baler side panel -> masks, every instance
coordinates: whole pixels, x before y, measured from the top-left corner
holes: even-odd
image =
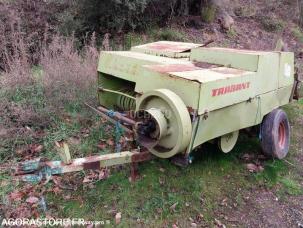
[[[279,107],[284,105],[289,104],[292,91],[293,85],[291,85],[289,86],[283,87],[278,89],[277,96],[278,101],[279,103]]]
[[[256,78],[257,76],[255,72],[246,72],[245,74],[236,77],[232,77],[227,79],[223,79],[215,81],[212,81],[202,84],[201,89],[199,109],[199,114],[201,114],[236,104],[250,99],[251,98],[255,97],[255,93],[256,89],[255,87],[256,83]]]
[[[181,64],[188,63],[188,61],[163,57],[149,55],[140,53],[125,51],[121,51],[119,52],[101,52],[98,68],[98,71],[106,74],[111,75],[130,81],[136,82],[137,78],[140,77],[141,71],[140,73],[141,68],[140,67],[144,65],[155,64]]]
[[[244,70],[257,72],[258,68],[259,56],[261,54],[258,52],[254,52],[234,50],[230,49],[218,48],[196,48],[191,51],[190,60],[196,62],[206,62],[206,63],[222,65],[228,67]]]
[[[270,53],[270,52],[260,56],[259,59],[258,73],[256,79],[256,86],[255,95],[263,94],[268,92],[273,91],[278,89],[278,85],[279,65],[279,53]]]
[[[257,125],[261,123],[264,116],[270,112],[274,109],[279,107],[284,104],[288,104],[288,98],[291,92],[290,86],[266,93],[254,98],[249,101],[242,102],[237,104],[213,111],[207,114],[207,118],[204,117],[204,115],[199,116],[199,124],[196,136],[193,145],[193,149],[201,144],[213,139],[232,132]]]
[[[279,88],[291,85],[295,84],[294,83],[294,53],[286,52],[282,52],[281,54],[280,52],[280,57],[279,76]]]
[[[148,68],[142,67],[142,73],[138,79],[136,84],[135,91],[140,94],[143,94],[152,90],[165,88],[170,90],[177,94],[183,101],[188,108],[188,109],[193,111],[198,109],[198,104],[200,88],[200,84],[197,82],[180,78],[164,73],[156,72]]]

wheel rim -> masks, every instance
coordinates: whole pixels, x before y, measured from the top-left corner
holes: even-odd
[[[279,125],[278,134],[279,142],[279,146],[280,148],[284,148],[286,140],[286,130],[285,125],[282,121]]]

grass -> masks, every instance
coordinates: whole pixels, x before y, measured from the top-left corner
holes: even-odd
[[[64,113],[59,113],[51,112],[47,109],[43,87],[39,84],[34,84],[36,85],[20,88],[16,88],[15,90],[2,93],[2,99],[6,99],[11,104],[19,108],[16,110],[27,110],[26,108],[30,107],[28,115],[30,119],[26,118],[26,113],[16,117],[16,119],[2,120],[3,125],[9,124],[7,127],[9,128],[11,124],[20,125],[20,128],[24,127],[28,127],[33,131],[42,131],[44,136],[37,138],[30,134],[18,134],[13,137],[1,140],[0,153],[3,160],[7,155],[11,155],[19,146],[32,144],[35,143],[42,144],[44,148],[43,152],[46,157],[53,159],[57,151],[54,149],[55,141],[68,140],[70,137],[79,135],[82,128],[90,128],[92,132],[87,137],[83,138],[81,147],[71,146],[76,156],[84,156],[88,153],[96,152],[97,141],[104,137],[104,130],[100,128],[100,124],[91,128],[91,123],[97,123],[99,119],[96,115],[89,110],[80,102],[74,102],[68,103],[65,107]],[[19,113],[12,113],[13,117]],[[37,118],[33,113],[37,113]],[[78,153],[81,149],[82,153]],[[9,156],[10,160],[13,156]]]
[[[154,227],[178,225],[182,227],[190,225],[192,220],[196,220],[202,213],[203,219],[198,222],[207,226],[213,226],[216,212],[221,208],[220,203],[226,198],[239,206],[243,206],[245,194],[258,186],[262,186],[266,188],[277,192],[279,198],[286,200],[288,195],[302,195],[302,187],[298,182],[303,179],[296,173],[297,167],[292,167],[285,161],[271,160],[265,161],[263,173],[251,174],[247,171],[241,158],[244,153],[253,153],[260,151],[257,140],[242,137],[231,154],[221,154],[214,146],[209,145],[194,154],[194,163],[186,169],[176,167],[166,160],[159,159],[145,163],[140,166],[141,179],[134,183],[130,183],[128,179],[129,175],[129,166],[115,169],[107,180],[97,182],[93,189],[83,188],[72,194],[72,199],[66,203],[62,198],[49,194],[48,201],[57,206],[57,213],[64,217],[82,217],[89,220],[109,220],[111,224],[115,224],[114,217],[116,212],[122,212],[122,222],[119,227],[142,225]],[[303,108],[301,103],[286,106],[287,112],[302,112]],[[287,159],[292,162],[296,148],[292,148]],[[293,124],[297,115],[290,115],[290,119]],[[294,128],[295,133],[300,129]],[[170,208],[175,205],[174,210]]]
[[[264,163],[264,172],[253,174],[248,171],[242,159],[243,154],[251,154],[260,153],[260,147],[257,139],[252,139],[242,136],[233,151],[228,154],[221,153],[212,145],[208,145],[197,151],[194,155],[194,163],[185,169],[174,166],[167,160],[156,160],[140,165],[140,179],[134,183],[130,183],[128,178],[130,174],[129,166],[112,168],[110,178],[98,182],[92,187],[82,184],[75,190],[64,190],[62,194],[57,195],[51,192],[45,193],[48,211],[51,215],[62,218],[66,217],[73,218],[79,217],[88,220],[109,220],[111,224],[115,224],[114,217],[117,212],[122,212],[122,223],[118,226],[123,227],[133,226],[170,227],[175,223],[180,227],[189,227],[192,221],[202,226],[214,226],[214,219],[218,217],[218,211],[225,210],[221,204],[227,198],[229,206],[235,204],[239,207],[245,207],[245,200],[246,194],[260,188],[264,188],[276,192],[279,197],[286,200],[289,195],[295,196],[303,194],[301,185],[302,179],[298,174],[301,164],[295,161],[299,150],[298,145],[302,131],[297,123],[297,118],[303,115],[303,99],[298,102],[285,107],[293,127],[293,138],[291,150],[287,159],[293,166],[284,161],[268,160]],[[78,157],[111,152],[113,148],[107,147],[102,151],[96,147],[99,142],[112,137],[113,129],[106,124],[102,124],[96,115],[87,110],[80,101],[74,101],[66,104],[62,113],[47,113],[43,88],[39,83],[33,86],[20,88],[13,93],[8,93],[1,91],[1,97],[21,107],[32,107],[36,112],[50,120],[50,124],[42,125],[36,120],[30,127],[36,130],[42,129],[46,135],[38,139],[30,135],[24,137],[1,140],[0,153],[2,161],[15,158],[14,153],[17,147],[25,144],[38,143],[43,145],[44,149],[40,155],[53,160],[60,159],[54,147],[55,141],[68,140],[72,137],[80,137],[80,143],[70,145],[73,156]],[[146,39],[142,35],[128,34],[126,48],[154,39],[186,40],[186,35],[171,29],[151,30]],[[14,190],[9,174],[0,174],[2,202],[5,203],[5,195]],[[85,174],[82,172],[73,177],[74,181],[81,183]],[[39,67],[34,70],[39,81],[43,73]],[[50,183],[44,187],[52,189],[54,184]],[[4,124],[5,120],[0,119],[0,124]],[[71,177],[63,176],[64,180]],[[67,195],[72,197],[66,200]]]
[[[280,180],[280,173],[284,173],[287,171],[287,167],[285,163],[282,161],[276,160],[272,160],[274,161],[270,161],[266,162],[264,169],[264,171],[255,175],[256,180],[262,182],[260,183],[264,183],[267,187],[272,187],[277,184]]]
[[[282,184],[284,188],[280,191],[284,191],[289,195],[293,195],[296,196],[301,195],[303,194],[303,190],[301,185],[297,182],[299,181],[294,180],[293,177],[285,177],[280,179],[280,183]],[[280,192],[279,195],[283,194],[283,192],[282,193]]]
[[[298,166],[292,167],[284,161],[269,160],[264,163],[264,171],[256,174],[249,173],[241,159],[242,155],[246,153],[251,154],[260,152],[260,147],[257,139],[252,139],[242,136],[233,152],[228,154],[223,154],[213,145],[207,145],[194,153],[194,163],[185,169],[174,166],[167,160],[156,160],[140,165],[141,179],[134,183],[129,183],[129,167],[125,166],[112,169],[112,173],[109,178],[103,181],[98,181],[92,189],[82,184],[76,191],[64,190],[63,194],[57,195],[50,193],[45,194],[50,214],[60,217],[80,217],[89,220],[109,220],[111,224],[115,224],[114,217],[115,213],[122,212],[122,223],[118,226],[122,227],[142,225],[156,227],[177,224],[181,227],[189,226],[193,220],[202,225],[213,226],[217,211],[222,207],[221,202],[227,197],[229,205],[236,204],[240,207],[245,205],[244,201],[245,195],[257,186],[262,186],[277,192],[278,197],[286,200],[288,195],[302,195],[302,187],[299,183],[302,179],[297,173]],[[80,104],[76,102],[66,106],[63,114],[51,116],[51,124],[44,129],[46,135],[37,142],[43,144],[44,150],[41,155],[52,160],[60,159],[54,148],[54,141],[67,140],[74,136],[80,136],[81,144],[70,145],[73,157],[80,157],[95,153],[104,153],[111,152],[111,147],[101,151],[96,147],[101,139],[106,139],[112,137],[112,128],[108,128],[100,122],[98,117],[89,112]],[[6,94],[6,98],[18,105],[31,105],[39,112],[43,112],[45,108],[41,88],[37,87],[19,89],[13,94]],[[301,99],[299,102],[286,106],[285,109],[289,115],[291,123],[295,125],[297,117],[303,114],[303,104]],[[7,183],[2,186],[1,192],[2,196],[13,190],[13,186],[9,182],[9,175],[0,175],[1,183]],[[36,142],[34,138],[30,137],[14,143],[20,145]],[[297,148],[293,147],[290,152],[289,161],[297,165],[294,161]],[[89,129],[89,134],[86,138],[80,133],[84,129]],[[77,177],[80,183],[83,179],[84,173],[79,173]],[[296,125],[292,131],[295,136],[300,130]],[[65,200],[64,195],[71,195],[71,199]],[[295,145],[298,139],[296,136],[293,144]],[[52,188],[52,183],[47,186]],[[171,208],[175,204],[175,208]]]
[[[139,219],[142,225],[160,226],[164,224],[172,225],[172,221],[178,220],[188,224],[189,218],[203,214],[207,224],[213,221],[212,211],[216,208],[216,202],[218,198],[222,199],[226,196],[233,193],[237,189],[222,185],[226,182],[225,177],[230,174],[229,182],[234,183],[241,181],[235,174],[243,172],[243,167],[237,165],[233,163],[233,159],[226,159],[217,154],[213,156],[209,154],[205,160],[199,160],[187,169],[181,169],[174,166],[165,160],[158,160],[144,164],[140,167],[141,179],[133,184],[129,183],[127,168],[113,173],[111,177],[105,181],[98,182],[95,188],[87,191],[79,190],[74,198],[81,196],[81,201],[87,202],[84,207],[79,207],[79,211],[75,209],[78,204],[77,200],[64,204],[63,209],[60,213],[64,216],[75,217],[79,216],[89,219],[96,218],[105,220],[109,220],[113,223],[113,217],[109,212],[113,210],[122,212],[123,220],[121,227],[125,226],[136,225]],[[55,204],[62,205],[62,199],[55,200]],[[177,204],[174,210],[170,209],[173,204]],[[161,173],[160,168],[166,170]],[[55,198],[49,198],[51,202]],[[72,210],[66,209],[72,207]],[[219,158],[219,161],[214,159]]]

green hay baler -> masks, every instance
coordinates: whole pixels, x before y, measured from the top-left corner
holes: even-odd
[[[176,164],[185,166],[191,163],[192,159],[191,152],[206,142],[217,143],[221,151],[225,153],[231,152],[237,142],[239,131],[253,133],[260,138],[261,146],[266,156],[282,159],[288,154],[290,139],[290,126],[285,112],[280,107],[291,102],[294,98],[298,99],[298,78],[294,65],[294,53],[277,51],[271,52],[229,49],[225,48],[205,47],[199,44],[161,41],[134,47],[129,51],[101,51],[98,69],[98,96],[100,107],[96,108],[91,108],[115,125],[118,133],[124,132],[128,139],[132,139],[132,149],[128,151],[121,151],[120,139],[116,136],[116,153],[83,158],[71,159],[67,144],[63,142],[59,147],[63,161],[43,162],[39,161],[29,161],[19,164],[16,171],[26,181],[38,181],[56,174],[79,171],[85,169],[98,169],[115,165],[128,163],[132,164],[132,180],[136,178],[136,164],[156,157],[170,159]]]
[[[128,113],[128,117],[137,123],[130,127],[134,130],[136,141],[156,156],[162,158],[180,157],[188,158],[191,152],[200,145],[207,142],[217,142],[221,150],[226,153],[231,151],[236,143],[240,130],[247,130],[258,129],[264,154],[281,159],[288,153],[289,146],[290,128],[286,114],[278,108],[292,101],[296,88],[294,61],[294,54],[290,52],[268,52],[209,47],[203,47],[199,44],[163,41],[133,47],[130,51],[109,51],[101,53],[98,70],[98,95],[100,104],[106,108]]]

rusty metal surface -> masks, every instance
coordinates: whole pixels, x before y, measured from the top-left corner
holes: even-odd
[[[92,109],[94,111],[105,119],[111,123],[115,125],[119,122],[118,121],[114,119],[109,116],[104,112],[98,110],[86,103],[85,104],[85,105]],[[123,128],[123,129],[128,135],[132,135],[133,133],[133,131],[125,126],[121,124],[121,128]]]
[[[183,79],[194,81],[201,83],[203,83],[220,80],[236,77],[244,76],[253,73],[251,72],[232,68],[224,67],[217,67],[205,69],[200,67],[198,67],[193,64],[171,64],[169,65],[149,65],[145,67],[155,72],[162,73],[164,77],[167,76]]]
[[[186,43],[182,42],[162,41],[158,41],[160,42],[156,42],[142,45],[136,46],[131,49],[131,51],[135,52],[139,52],[147,54],[162,56],[164,56],[174,58],[188,58],[190,53],[190,50],[194,48],[201,47],[204,45],[202,44]]]
[[[152,65],[148,66],[148,68],[156,72],[162,73],[175,72],[180,72],[189,71],[200,70],[203,68],[198,67],[193,64],[189,63],[190,64],[179,64],[161,65]]]
[[[83,165],[83,169],[86,170],[96,170],[100,169],[100,161],[86,161],[88,162],[84,162]]]
[[[243,70],[236,69],[234,68],[220,67],[218,68],[214,68],[210,70],[218,73],[226,74],[235,75],[240,75],[246,72]]]
[[[299,89],[301,85],[302,87],[302,83],[299,79],[298,69],[295,69],[296,73],[295,71],[295,78],[294,83],[291,94],[290,101],[290,103],[292,99],[297,100],[299,100],[301,96],[300,92],[299,94]]]
[[[222,67],[223,65],[216,64],[212,64],[204,62],[200,62],[194,61],[192,63],[196,66],[200,68],[207,69],[219,67]]]
[[[221,80],[237,77],[239,77],[247,75],[252,74],[252,72],[246,71],[241,71],[241,72],[237,70],[234,71],[238,73],[237,74],[233,73],[230,73],[235,69],[224,68],[226,67],[219,67],[221,68],[204,69],[191,71],[179,72],[172,72],[170,73],[171,75],[180,77],[189,80],[195,81],[200,83],[204,83]]]
[[[111,117],[123,122],[132,126],[134,126],[136,123],[137,122],[133,120],[122,115],[121,113],[117,112],[113,112],[113,111],[101,106],[100,105],[97,109],[101,112]]]
[[[131,167],[131,182],[135,182],[139,177],[138,164],[136,163],[132,163],[130,169]]]
[[[162,52],[172,52],[179,53],[189,51],[194,48],[204,46],[201,44],[188,43],[180,42],[162,41],[158,41],[160,42],[156,42],[142,45],[134,47],[132,50],[140,49],[145,50],[159,50]]]
[[[35,182],[41,181],[45,179],[49,179],[52,175],[56,175],[66,173],[75,172],[88,169],[93,170],[99,169],[112,166],[124,164],[132,164],[145,161],[150,160],[155,157],[148,152],[139,152],[136,150],[132,151],[126,151],[122,152],[103,155],[98,155],[89,157],[73,159],[70,164],[66,164],[61,161],[48,161],[44,162],[39,159],[31,161],[22,162],[18,164],[14,169],[14,175],[21,178],[21,180]]]
[[[156,157],[149,152],[150,151],[144,151],[146,152],[142,152],[134,154],[131,158],[132,162],[135,163],[146,161],[151,160],[155,158]]]

